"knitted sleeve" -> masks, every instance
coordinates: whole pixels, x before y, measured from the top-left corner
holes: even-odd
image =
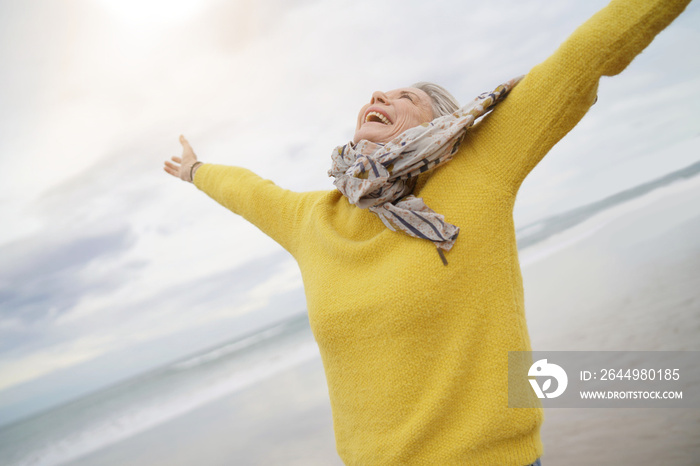
[[[240,167],[211,164],[202,164],[195,173],[194,184],[201,190],[225,207],[249,221],[277,242],[294,256],[302,236],[300,232],[304,219],[309,215],[313,204],[326,191],[317,191],[298,193],[281,188],[269,180],[263,179],[251,171]]]
[[[577,124],[595,101],[599,78],[617,75],[667,26],[682,12],[690,0],[613,0],[610,4],[597,13],[581,26],[546,60],[533,68],[496,110],[477,127],[465,142],[473,145],[473,168],[505,189],[515,193],[527,175],[553,146]]]

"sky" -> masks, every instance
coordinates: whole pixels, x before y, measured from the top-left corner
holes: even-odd
[[[550,55],[573,30],[608,2],[604,0],[387,1],[177,0],[5,0],[0,3],[0,214],[3,221],[0,230],[0,425],[224,341],[306,309],[301,278],[292,256],[246,221],[218,205],[194,187],[164,173],[163,161],[181,153],[178,136],[185,134],[201,161],[246,167],[285,188],[300,191],[335,188],[327,175],[332,148],[351,139],[358,111],[375,90],[389,90],[425,80],[444,85],[463,103],[505,80],[524,73]],[[523,183],[516,202],[516,228],[594,201],[684,167],[700,159],[700,8],[696,1],[619,76],[600,80],[599,99],[579,125],[553,149]]]

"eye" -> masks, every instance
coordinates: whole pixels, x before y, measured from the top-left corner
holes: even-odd
[[[413,102],[413,98],[408,94],[405,94],[405,93],[400,96],[402,98],[406,98],[412,102]]]

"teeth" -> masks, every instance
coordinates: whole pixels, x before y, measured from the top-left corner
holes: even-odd
[[[383,115],[377,112],[372,111],[374,112],[369,112],[366,117],[366,122],[368,122],[372,121],[371,118],[373,116],[377,117],[382,123],[386,125],[390,125],[391,124],[389,120]]]

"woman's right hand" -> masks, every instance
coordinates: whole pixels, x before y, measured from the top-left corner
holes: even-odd
[[[182,157],[174,156],[170,159],[174,162],[166,161],[165,162],[164,170],[171,175],[179,178],[185,181],[192,182],[195,173],[201,162],[192,170],[193,165],[197,162],[197,158],[189,143],[182,134],[179,139],[183,147]]]

